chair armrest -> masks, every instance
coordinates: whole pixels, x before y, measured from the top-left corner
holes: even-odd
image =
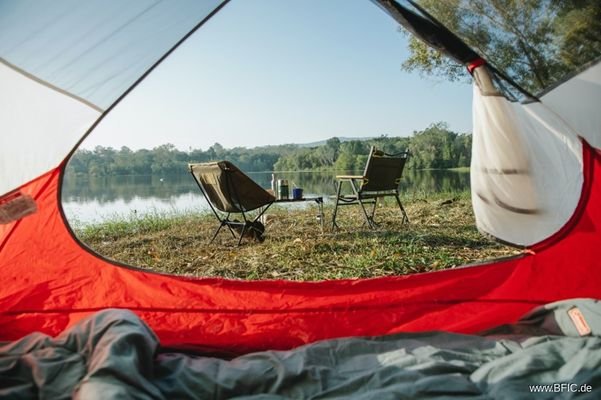
[[[366,178],[364,176],[354,175],[338,175],[337,174],[336,179],[344,180],[345,179],[362,179]]]

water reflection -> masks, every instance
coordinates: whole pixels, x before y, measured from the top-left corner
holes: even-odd
[[[65,178],[62,192],[63,206],[68,219],[73,222],[80,223],[97,222],[107,218],[152,212],[181,212],[206,209],[207,205],[195,182],[188,173],[168,176],[121,176],[94,178],[69,176]],[[404,196],[425,195],[440,192],[464,191],[469,189],[469,173],[437,170],[419,171],[407,170],[400,185]],[[276,179],[287,179],[291,186],[303,187],[305,196],[316,195],[327,197],[335,193],[335,173],[327,172],[291,172],[276,174]],[[248,173],[250,177],[266,189],[271,185],[271,173]]]
[[[199,190],[190,175],[175,175],[166,177],[148,176],[124,176],[102,177],[70,177],[65,179],[63,185],[63,202],[76,202],[95,201],[102,204],[121,200],[127,203],[137,198],[154,198],[160,200],[169,200],[174,196],[191,193]]]

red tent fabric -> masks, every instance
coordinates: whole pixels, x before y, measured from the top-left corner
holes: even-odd
[[[535,306],[559,300],[577,297],[601,298],[601,270],[598,266],[601,216],[601,186],[597,183],[601,172],[601,153],[585,145],[586,185],[579,211],[563,232],[523,256],[466,268],[388,278],[315,282],[265,281],[236,281],[217,279],[196,279],[158,274],[118,265],[97,257],[78,243],[67,227],[58,206],[59,169],[48,173],[20,189],[36,198],[39,208],[37,213],[3,228],[0,255],[3,282],[0,292],[0,340],[14,340],[35,330],[55,335],[87,315],[108,307],[129,309],[137,313],[158,335],[163,344],[205,347],[237,352],[264,349],[284,349],[325,338],[361,335],[373,335],[404,331],[445,330],[467,333],[514,321]]]
[[[551,211],[541,217],[545,224],[532,235],[519,238],[528,244],[522,256],[452,270],[379,279],[308,282],[196,279],[154,273],[104,260],[75,239],[60,208],[61,175],[70,151],[132,88],[225,3],[220,1],[159,3],[149,9],[132,1],[122,5],[117,19],[102,1],[77,4],[16,2],[9,13],[0,11],[0,38],[4,34],[14,42],[0,41],[0,123],[0,219],[16,219],[0,226],[0,341],[13,340],[37,330],[54,336],[91,313],[107,308],[132,309],[157,333],[163,345],[218,349],[237,353],[265,349],[285,349],[324,338],[363,335],[378,335],[404,331],[443,330],[470,333],[513,321],[534,307],[550,302],[577,297],[601,298],[601,173],[599,91],[581,83],[601,81],[600,63],[575,78],[576,85],[562,85],[547,95],[555,123],[541,122],[540,104],[516,105],[497,97],[477,99],[481,136],[493,128],[501,135],[537,134],[542,144],[551,136],[556,149],[570,149],[568,169],[558,158],[566,182],[573,176],[580,191],[571,192],[568,200],[557,205],[568,216],[559,218]],[[418,31],[424,23],[430,36],[439,26],[393,1],[379,1],[394,17]],[[479,218],[500,236],[515,234],[511,227],[525,217],[513,215],[511,224],[503,219],[510,210],[489,214],[485,204],[480,204]],[[457,53],[460,62],[473,61],[474,53],[452,37],[439,43]],[[70,29],[91,16],[98,17],[97,29],[78,36]],[[539,179],[549,162],[519,183],[531,178],[538,190],[548,188],[551,179]],[[512,185],[512,169],[501,180],[489,175],[501,171],[493,168],[478,166],[495,183]],[[524,152],[523,157],[544,154],[546,149],[527,141],[531,153]],[[503,152],[490,144],[495,138],[479,136],[481,147]],[[579,107],[572,106],[573,93],[581,93]],[[65,68],[58,68],[56,61],[70,60]],[[498,122],[506,116],[511,129]],[[562,189],[555,191],[557,198],[564,199]],[[517,118],[530,119],[519,126]],[[519,228],[528,230],[529,221]],[[20,23],[30,17],[32,24]]]

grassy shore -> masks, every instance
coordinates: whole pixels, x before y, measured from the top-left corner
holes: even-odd
[[[403,200],[411,222],[401,226],[399,212],[391,202],[378,207],[376,219],[380,224],[379,229],[372,231],[363,226],[359,207],[344,207],[339,214],[340,229],[333,233],[330,228],[331,206],[325,206],[325,230],[321,230],[317,218],[317,208],[310,203],[302,209],[270,208],[267,216],[265,240],[262,244],[247,238],[240,247],[225,228],[211,245],[207,243],[218,224],[212,214],[161,215],[157,214],[116,220],[74,229],[81,240],[101,255],[131,265],[144,267],[155,271],[204,277],[221,277],[243,279],[268,279],[315,280],[349,278],[364,278],[438,270],[519,253],[516,249],[510,248],[486,239],[475,228],[469,197],[465,192],[424,197],[414,196]]]

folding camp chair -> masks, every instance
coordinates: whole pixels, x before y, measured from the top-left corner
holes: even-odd
[[[336,175],[337,184],[336,193],[336,201],[333,213],[332,224],[333,229],[338,227],[336,221],[338,206],[359,204],[367,223],[370,228],[375,229],[377,225],[374,220],[378,199],[387,196],[393,196],[396,200],[402,215],[402,223],[410,222],[399,197],[399,186],[405,164],[409,155],[408,151],[395,155],[388,155],[372,146],[363,175]],[[350,184],[353,194],[342,194],[342,187],[345,182]],[[372,204],[371,212],[367,212],[366,205]]]
[[[275,200],[274,196],[268,192],[228,161],[189,164],[189,169],[210,207],[220,223],[210,242],[212,243],[221,229],[225,226],[229,229],[234,238],[236,238],[236,231],[239,235],[238,244],[239,246],[243,237],[250,234],[261,242],[264,238],[264,226],[259,220],[262,215]],[[234,214],[240,214],[243,221],[234,220],[230,218]],[[258,210],[257,214],[253,219],[249,213],[254,210]]]

